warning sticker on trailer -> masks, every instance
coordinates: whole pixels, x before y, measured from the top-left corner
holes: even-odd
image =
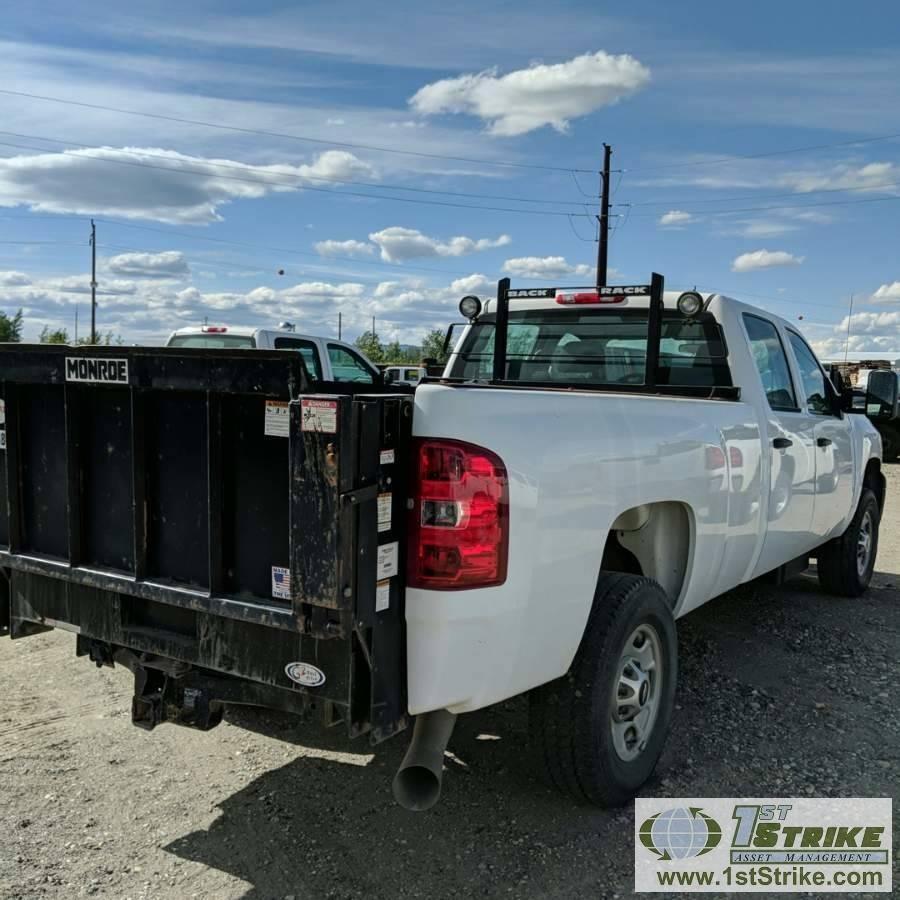
[[[5,400],[0,399],[0,426],[4,426],[6,422],[5,407]]]
[[[383,493],[378,495],[377,501],[378,523],[378,532],[388,531],[391,529],[392,509],[392,493]]]
[[[0,450],[6,450],[7,446],[6,433],[5,427],[0,430]]]
[[[288,403],[275,401],[266,401],[264,433],[267,436],[288,437],[290,421]]]
[[[376,580],[379,581],[390,578],[396,575],[398,571],[398,542],[391,542],[391,543],[379,546],[377,552],[377,563]]]
[[[337,411],[338,405],[337,401],[310,399],[301,399],[301,412],[302,430],[323,433],[333,434],[337,433]]]
[[[273,566],[271,570],[272,586],[272,597],[276,599],[291,600],[291,580],[289,568]]]
[[[375,612],[381,612],[389,609],[390,603],[390,579],[378,581],[376,587]]]
[[[393,464],[395,461],[395,451],[391,449],[380,450],[380,464],[383,465]]]

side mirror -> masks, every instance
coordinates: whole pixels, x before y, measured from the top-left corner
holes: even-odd
[[[393,384],[396,379],[396,373],[391,370],[386,370],[383,374],[383,380],[385,384]]]
[[[865,398],[865,413],[871,419],[881,421],[887,421],[900,419],[900,373],[885,369],[872,371],[869,376]]]
[[[864,399],[861,393],[851,387],[844,387],[839,397],[838,405],[840,412],[851,414],[866,414]]]

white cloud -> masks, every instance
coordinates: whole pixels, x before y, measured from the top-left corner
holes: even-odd
[[[33,210],[61,213],[102,214],[172,223],[205,223],[220,220],[219,207],[235,199],[258,199],[272,193],[299,191],[306,185],[321,185],[323,178],[333,182],[360,177],[376,177],[370,166],[347,151],[330,150],[319,155],[311,165],[252,165],[228,160],[189,156],[171,150],[105,147],[96,149],[14,156],[0,159],[0,206],[26,206]]]
[[[844,165],[834,166],[825,172],[803,171],[788,173],[780,178],[780,183],[802,193],[820,190],[850,189],[862,192],[875,191],[888,193],[897,191],[900,186],[900,168],[890,162],[874,162],[862,166]],[[885,188],[893,188],[892,192]]]
[[[464,295],[477,293],[493,286],[495,284],[483,274],[474,274],[454,280],[450,285],[449,292]]]
[[[871,299],[875,302],[891,302],[900,301],[900,281],[893,281],[895,282],[882,284],[872,295]]]
[[[504,136],[515,136],[549,125],[561,132],[567,130],[570,121],[616,102],[645,86],[650,78],[649,70],[631,55],[610,55],[602,50],[553,65],[538,64],[502,75],[494,69],[438,81],[421,88],[409,101],[414,110],[420,114],[465,113],[477,116],[487,123],[489,133]]]
[[[87,275],[76,275],[55,279],[49,279],[40,283],[51,291],[57,291],[61,293],[78,294],[91,294],[90,277]],[[134,295],[137,291],[136,285],[129,280],[98,278],[97,295],[113,296],[120,295]]]
[[[785,251],[771,251],[763,249],[742,254],[733,260],[731,268],[733,272],[744,272],[773,267],[799,265],[803,262],[804,257],[796,256]]]
[[[790,232],[797,230],[797,226],[786,222],[770,220],[753,220],[742,223],[744,224],[738,233],[743,236],[749,238],[764,238],[777,237]]]
[[[691,213],[685,211],[674,209],[663,214],[660,218],[658,224],[663,227],[682,226],[691,222],[694,219]]]
[[[563,256],[554,256],[540,257],[531,256],[507,259],[502,268],[505,273],[518,277],[539,279],[544,278],[555,278],[570,275],[586,276],[594,274],[596,270],[591,266],[584,264],[570,264]]]
[[[409,259],[425,257],[456,257],[475,252],[508,245],[511,241],[510,237],[504,234],[495,239],[482,238],[477,240],[466,236],[457,236],[444,241],[430,237],[417,230],[398,226],[392,226],[369,235],[369,239],[379,247],[382,260],[389,262],[401,262]]]
[[[0,271],[0,286],[25,286],[31,284],[31,279],[24,273],[17,271],[10,270],[8,271]]]
[[[359,256],[372,255],[375,249],[372,245],[365,242],[350,239],[342,241],[334,240],[326,240],[318,242],[314,245],[317,252],[323,256]]]
[[[124,253],[105,259],[104,268],[114,274],[129,277],[162,279],[181,278],[191,273],[188,264],[181,251],[164,251],[159,253],[137,252]]]

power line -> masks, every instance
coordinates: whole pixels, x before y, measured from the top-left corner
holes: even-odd
[[[554,200],[543,198],[501,195],[422,188],[379,182],[360,181],[349,178],[314,175],[304,175],[283,172],[268,174],[259,180],[264,184],[269,184],[273,178],[289,179],[304,187],[308,181],[326,182],[338,184],[347,184],[378,189],[388,189],[435,195],[442,195],[484,200],[489,199],[514,202],[582,206],[584,201],[574,200]],[[34,140],[87,150],[105,150],[114,148],[87,144],[80,142],[0,130],[0,134],[30,140]],[[232,163],[188,157],[206,166],[244,172],[251,170],[261,170],[266,167],[248,163]],[[128,148],[128,153],[134,156],[178,162],[165,153],[142,149]],[[2,144],[42,152],[53,152],[44,149],[12,144]],[[108,158],[100,156],[101,161]],[[89,159],[98,159],[89,155]]]
[[[545,216],[566,216],[570,215],[585,217],[586,214],[553,210],[542,210],[463,204],[447,201],[429,200],[406,197],[398,197],[318,187],[304,184],[300,190],[385,201],[458,208],[480,211],[488,211]],[[93,161],[169,172],[176,175],[187,175],[208,177],[277,187],[280,183],[269,179],[251,178],[210,173],[202,170],[161,166],[129,160],[83,155],[81,158],[87,158]],[[62,152],[47,151],[43,148],[0,141],[0,145],[63,156]]]
[[[722,164],[737,161],[763,158],[800,153],[879,142],[888,141],[900,138],[900,133],[889,134],[846,141],[835,142],[769,151],[752,154],[744,154],[718,158],[710,160],[702,160],[680,163],[664,164],[659,166],[628,168],[626,172],[652,172],[679,168],[698,167]]]
[[[276,132],[155,113],[145,112],[7,89],[0,89],[0,94],[103,111],[211,128],[246,134],[293,140],[321,145],[403,155],[448,161],[547,171],[592,173],[589,169],[494,160],[482,158],[454,156],[370,145],[321,139],[297,134]]]
[[[763,200],[805,196],[811,194],[872,191],[884,188],[900,186],[900,181],[891,181],[851,187],[837,188],[819,188],[806,191],[794,191],[776,194],[758,195],[744,195],[737,197],[722,198],[676,199],[653,201],[637,201],[626,204],[617,204],[637,207],[656,206],[680,207],[687,204],[704,203],[718,203],[741,202],[751,200]]]
[[[843,206],[879,202],[899,201],[900,196],[865,198],[855,200],[833,201],[826,201],[804,204],[782,205],[735,208],[724,210],[692,210],[706,216],[725,216],[749,212],[801,209],[834,206]],[[634,216],[645,217],[656,217],[659,213],[635,213]]]

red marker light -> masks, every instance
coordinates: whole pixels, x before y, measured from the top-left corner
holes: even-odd
[[[586,293],[563,294],[556,295],[556,303],[563,305],[609,304],[622,302],[626,299],[624,295],[601,295],[595,292],[584,292]]]
[[[203,326],[201,330],[205,333],[224,333],[228,331],[227,327],[223,326]]]

